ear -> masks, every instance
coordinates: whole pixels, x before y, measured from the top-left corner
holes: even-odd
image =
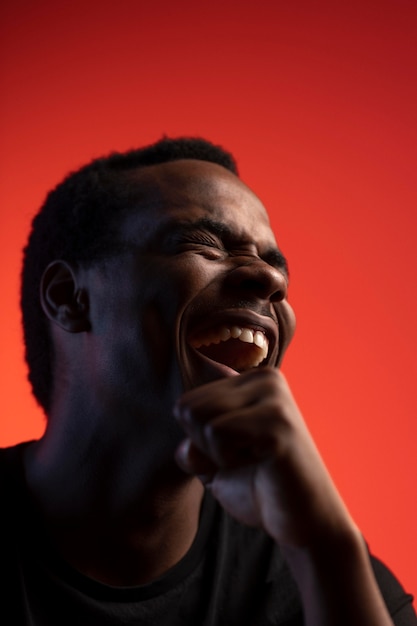
[[[46,268],[41,281],[41,290],[40,297],[43,310],[49,319],[67,332],[76,333],[87,331],[91,329],[88,313],[88,297],[86,291],[77,287],[77,279],[76,274],[72,267],[65,261],[58,260],[53,262]]]

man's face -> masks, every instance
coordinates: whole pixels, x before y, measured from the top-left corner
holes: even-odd
[[[101,381],[109,401],[126,403],[149,412],[167,410],[182,391],[225,376],[234,375],[253,367],[278,364],[294,329],[294,314],[286,299],[287,275],[285,260],[279,251],[262,203],[236,176],[216,164],[194,160],[182,160],[146,168],[132,174],[129,183],[134,191],[137,184],[139,209],[127,215],[120,227],[120,238],[129,244],[130,251],[109,264],[105,270],[96,272],[91,299],[92,331],[94,339],[95,370],[103,374]]]

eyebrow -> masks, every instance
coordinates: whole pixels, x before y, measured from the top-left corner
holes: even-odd
[[[174,220],[165,226],[163,230],[165,236],[174,235],[179,232],[192,232],[198,230],[205,230],[216,236],[226,244],[232,244],[238,241],[238,236],[235,231],[231,229],[228,225],[206,217],[195,221],[178,221]],[[285,274],[287,279],[289,278],[289,271],[287,259],[279,249],[275,246],[267,249],[260,256],[265,262],[274,267]]]

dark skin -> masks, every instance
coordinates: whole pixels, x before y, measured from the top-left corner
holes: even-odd
[[[287,297],[288,278],[285,260],[278,248],[262,203],[237,177],[216,164],[188,160],[153,166],[131,175],[130,185],[140,184],[153,208],[133,212],[120,225],[120,239],[130,244],[129,252],[83,270],[57,260],[46,270],[42,287],[42,305],[51,325],[57,363],[52,406],[45,436],[29,448],[25,462],[28,484],[45,525],[62,555],[83,573],[114,586],[144,584],[163,574],[186,554],[196,534],[205,484],[225,509],[243,523],[261,527],[281,545],[300,588],[308,625],[346,624],[391,625],[375,582],[361,535],[330,478],[285,379],[278,367],[296,324]],[[236,342],[232,356],[221,348],[215,359],[198,346],[202,337],[234,325],[260,333],[267,339],[267,356],[258,367],[249,367],[259,351],[255,346]]]

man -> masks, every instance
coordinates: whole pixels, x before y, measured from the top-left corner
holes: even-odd
[[[294,314],[287,300],[288,270],[284,256],[278,248],[261,201],[239,180],[233,158],[221,148],[199,139],[166,139],[141,150],[97,160],[70,176],[50,194],[35,220],[25,253],[22,286],[22,308],[29,375],[35,395],[47,414],[47,429],[43,438],[1,452],[3,515],[2,603],[5,623],[48,626],[157,625],[366,625],[417,624],[410,597],[380,562],[369,557],[365,543],[326,470],[278,365],[295,329]]]

